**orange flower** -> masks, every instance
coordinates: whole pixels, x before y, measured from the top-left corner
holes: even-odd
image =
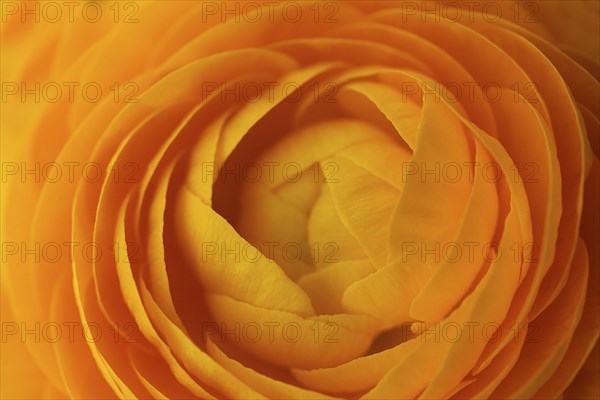
[[[363,398],[367,399],[598,398],[600,301],[598,289],[599,163],[598,6],[592,2],[324,1],[314,2],[218,2],[214,1],[2,2],[2,398]]]

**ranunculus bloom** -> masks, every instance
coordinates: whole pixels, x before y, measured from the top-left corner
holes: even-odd
[[[598,398],[599,299],[598,294],[599,163],[598,4],[592,1],[486,2],[212,2],[172,1],[114,2],[2,2],[2,398],[426,398]]]

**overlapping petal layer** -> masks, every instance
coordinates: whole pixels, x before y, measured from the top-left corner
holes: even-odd
[[[96,81],[107,87],[115,82],[135,82],[138,95],[134,103],[117,102],[109,96],[97,102],[44,102],[34,105],[8,100],[2,122],[4,159],[29,163],[92,163],[105,173],[97,179],[11,181],[2,187],[3,240],[30,248],[49,243],[62,243],[66,255],[55,262],[33,262],[25,256],[2,260],[2,314],[24,326],[76,325],[74,340],[26,341],[2,354],[14,367],[2,370],[3,396],[97,398],[553,398],[597,395],[597,364],[592,363],[600,329],[598,284],[599,84],[592,75],[551,43],[553,24],[529,29],[509,12],[528,8],[502,5],[503,17],[492,20],[479,5],[457,20],[441,12],[445,6],[430,1],[416,8],[391,2],[294,3],[303,17],[293,25],[280,5],[251,9],[273,17],[264,23],[207,13],[206,3],[139,2],[139,25],[55,24],[42,36],[14,17],[2,26],[2,41],[14,61],[2,63],[3,74],[14,80]],[[17,389],[3,384],[28,363],[37,365],[28,373],[49,384]],[[592,64],[582,49],[560,44],[586,67]],[[335,12],[335,24],[314,15],[325,5]],[[16,44],[20,37],[32,37],[32,47]],[[89,328],[92,324],[103,336],[90,339]],[[40,68],[42,58],[53,61]]]

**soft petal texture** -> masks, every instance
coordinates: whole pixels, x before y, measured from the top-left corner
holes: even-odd
[[[599,265],[600,111],[598,26],[600,10],[596,1],[437,2],[346,1],[266,3],[189,1],[86,3],[87,8],[101,7],[103,18],[94,24],[77,17],[48,23],[46,14],[24,16],[10,7],[52,7],[52,2],[2,2],[2,228],[2,398],[297,398],[499,398],[583,399],[600,397],[598,350],[600,323]],[[20,92],[38,82],[94,82],[104,89],[98,101],[69,100],[66,92],[55,102]],[[65,172],[56,182],[23,170],[50,163],[94,166],[104,172],[96,181],[77,170],[70,180]],[[62,256],[57,262],[34,250],[49,243],[61,244]],[[64,328],[60,340],[48,340],[46,328],[74,326],[72,341]],[[235,169],[239,166],[259,168],[259,179]],[[132,11],[137,23],[114,22]],[[90,341],[91,327],[102,334]]]

